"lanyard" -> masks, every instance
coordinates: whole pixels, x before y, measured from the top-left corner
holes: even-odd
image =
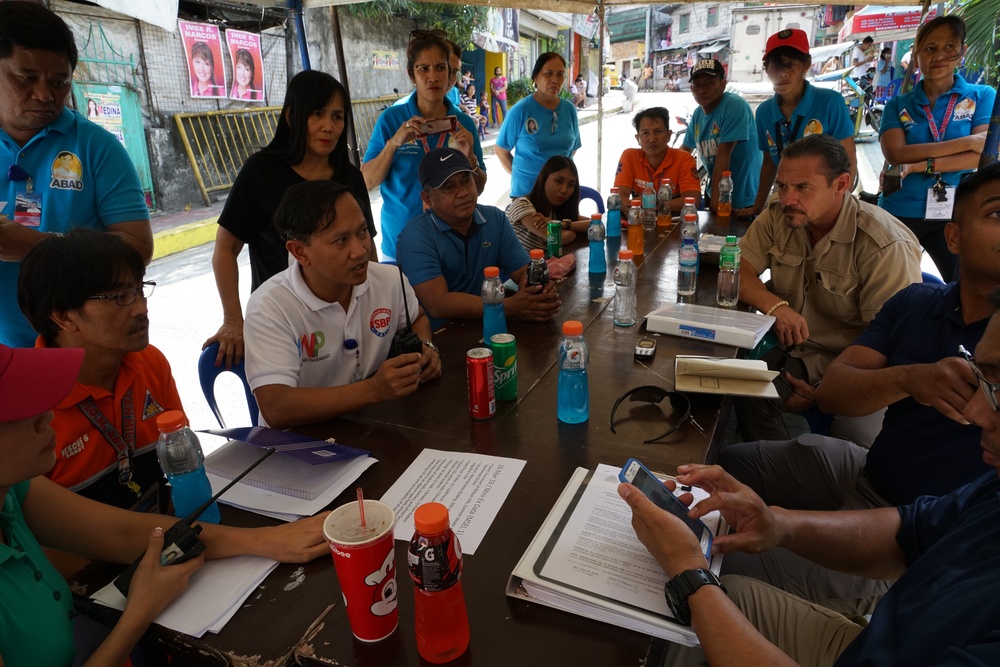
[[[141,495],[141,488],[132,480],[131,459],[135,449],[136,425],[131,388],[126,391],[121,400],[122,416],[122,423],[124,434],[120,433],[89,397],[81,401],[76,405],[84,415],[101,434],[108,443],[116,451],[119,473],[119,483],[129,487],[137,496]]]
[[[779,159],[785,146],[784,136],[781,130],[781,126],[784,125],[787,129],[789,124],[787,119],[783,122],[780,120],[775,122],[775,127],[777,154]],[[789,136],[790,140],[789,143],[793,142],[797,136],[803,118],[802,116],[798,116]]]
[[[945,111],[943,120],[939,131],[931,107],[927,104],[921,105],[921,107],[927,117],[927,121],[929,129],[935,142],[942,141],[959,97],[959,93],[952,93]]]

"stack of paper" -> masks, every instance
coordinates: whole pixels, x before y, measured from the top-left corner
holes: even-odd
[[[278,564],[275,560],[254,556],[240,556],[220,560],[208,561],[191,577],[187,590],[175,599],[155,620],[157,624],[175,631],[200,638],[207,632],[218,633],[232,617],[246,599]],[[115,609],[124,610],[126,599],[112,583],[97,591],[92,597],[96,602]]]
[[[766,363],[761,360],[735,359],[725,359],[696,356],[678,355],[675,359],[675,387],[676,391],[774,398],[779,398],[777,391],[772,382],[778,376],[778,372],[769,370]]]

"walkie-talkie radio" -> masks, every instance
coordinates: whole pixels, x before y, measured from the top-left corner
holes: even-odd
[[[207,508],[267,458],[276,451],[273,447],[267,447],[261,457],[216,494],[185,517],[179,520],[164,533],[164,547],[160,555],[160,565],[180,564],[198,556],[205,551],[206,546],[198,537],[202,530],[202,525],[191,525]],[[114,581],[114,585],[123,595],[127,597],[131,581],[141,560],[146,555],[144,550]]]
[[[402,271],[399,268],[399,275],[406,319],[406,327],[396,331],[391,341],[388,356],[389,359],[393,358],[402,354],[417,353],[422,353],[422,349],[423,345],[418,335],[413,331],[407,303],[406,294]]]

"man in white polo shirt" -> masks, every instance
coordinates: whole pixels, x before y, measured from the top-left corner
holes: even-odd
[[[441,361],[431,338],[431,327],[411,288],[397,267],[368,262],[371,240],[362,210],[346,187],[329,181],[308,181],[290,188],[279,204],[274,223],[296,263],[264,283],[250,296],[245,322],[246,373],[259,405],[262,423],[280,429],[322,421],[385,400],[406,396],[416,391],[421,383],[441,376]],[[407,308],[419,350],[388,358],[395,334],[407,327]]]

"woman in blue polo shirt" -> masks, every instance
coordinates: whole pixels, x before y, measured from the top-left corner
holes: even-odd
[[[495,152],[505,170],[511,175],[511,198],[524,196],[531,192],[538,175],[549,158],[559,154],[570,159],[581,144],[577,112],[571,101],[559,98],[566,78],[566,62],[559,53],[547,52],[538,57],[531,75],[536,91],[512,106],[502,126],[495,145]]]
[[[758,145],[763,154],[759,184],[753,208],[734,211],[734,215],[750,217],[759,214],[763,210],[771,191],[781,154],[784,148],[797,139],[814,134],[827,134],[833,136],[844,146],[851,164],[852,180],[857,172],[856,154],[850,117],[842,96],[834,90],[813,87],[805,78],[810,71],[812,61],[809,50],[809,38],[803,30],[786,29],[770,36],[767,41],[763,61],[764,68],[776,94],[760,105],[756,112]]]
[[[883,194],[879,204],[898,218],[914,232],[946,282],[956,277],[957,257],[948,250],[943,231],[951,216],[954,190],[963,175],[977,167],[982,152],[996,92],[990,86],[968,84],[955,70],[964,55],[965,24],[959,17],[951,15],[936,18],[921,26],[917,33],[913,51],[923,77],[913,90],[890,100],[885,107],[880,135],[881,150],[890,165],[898,165],[902,180],[898,190]]]
[[[414,30],[407,48],[407,72],[416,89],[404,104],[388,107],[378,118],[369,141],[361,169],[368,189],[380,186],[383,204],[381,215],[381,248],[383,261],[394,262],[397,256],[396,244],[399,234],[411,219],[422,214],[421,188],[417,175],[419,165],[424,155],[437,148],[453,147],[465,154],[473,167],[473,175],[478,191],[482,193],[486,180],[485,167],[476,122],[446,96],[454,84],[454,71],[450,66],[451,44],[442,30]]]

